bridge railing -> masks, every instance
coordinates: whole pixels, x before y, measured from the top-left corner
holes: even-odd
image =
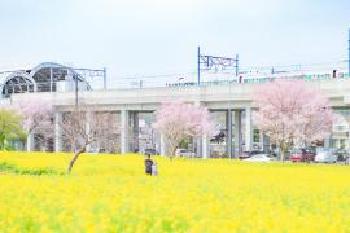
[[[334,78],[332,74],[308,74],[276,76],[265,76],[241,77],[243,78],[236,77],[229,79],[215,80],[203,82],[199,85],[195,82],[167,83],[160,83],[156,84],[152,82],[153,85],[146,85],[146,80],[142,81],[143,85],[137,87],[133,86],[110,86],[105,90],[130,89],[138,89],[163,87],[176,88],[196,88],[201,87],[224,86],[233,85],[256,84],[260,84],[269,82],[278,79],[304,80],[308,82],[316,82],[324,80],[335,80],[333,81],[350,79],[349,73],[338,73]],[[72,92],[75,90],[73,82],[69,81],[59,81],[61,82],[47,83],[44,82],[32,84],[7,84],[6,89],[4,84],[0,85],[0,98],[8,98],[14,93],[39,92]],[[79,91],[87,91],[90,89],[82,83],[79,83]],[[92,90],[104,90],[101,88],[93,88],[92,86]]]

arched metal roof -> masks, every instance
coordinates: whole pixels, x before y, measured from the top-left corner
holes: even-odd
[[[65,82],[72,82],[76,76],[81,84],[82,82],[87,90],[91,90],[91,87],[83,75],[74,70],[74,68],[67,66],[54,62],[43,62],[33,68],[34,69],[28,70],[12,71],[0,72],[0,93],[7,95],[9,93],[17,93],[31,91],[40,92],[57,91],[57,87],[58,83]],[[30,86],[30,88],[26,88],[25,86]]]
[[[76,74],[76,73],[73,68],[59,64],[60,63],[50,62],[43,62],[33,68],[30,73],[30,74],[32,78],[35,74],[35,73],[44,68],[55,68],[64,69],[70,72],[72,73],[70,74]]]
[[[87,87],[91,90],[91,86],[90,85],[82,75],[75,71],[72,67],[59,64],[60,63],[52,62],[42,62],[31,70],[30,73],[31,78],[33,78],[35,74],[39,71],[43,69],[51,69],[49,68],[57,69],[66,70],[68,75],[69,78],[70,76],[73,80],[73,76],[76,75],[77,78],[78,76],[79,81],[82,82],[86,83]]]
[[[29,81],[31,81],[32,78],[31,77],[27,72],[23,71],[14,71],[12,72],[8,72],[0,73],[0,86],[2,86],[11,79],[13,79],[15,77],[20,76]]]
[[[17,72],[12,72],[2,76],[0,80],[1,84],[0,83],[1,93],[6,96],[7,96],[12,93],[33,92],[34,90],[34,80],[32,80],[30,76],[27,72],[23,71],[15,71]]]

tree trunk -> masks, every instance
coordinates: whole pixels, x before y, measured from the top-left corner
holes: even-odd
[[[70,162],[67,170],[67,174],[71,174],[70,173],[74,165],[80,154],[84,153],[86,149],[86,147],[85,147],[81,149],[76,151],[73,158]]]
[[[284,148],[282,148],[284,149],[280,148],[280,159],[283,163],[284,162],[285,154]]]
[[[286,148],[285,143],[283,140],[281,143],[280,141],[280,159],[283,163],[285,159],[285,152]]]
[[[176,147],[174,143],[169,142],[168,145],[167,151],[169,152],[169,157],[171,161],[175,156]]]
[[[4,135],[0,135],[0,147],[4,152],[5,150],[5,136]]]
[[[170,159],[171,159],[176,157],[175,152],[176,154],[176,147],[174,147],[171,153]]]

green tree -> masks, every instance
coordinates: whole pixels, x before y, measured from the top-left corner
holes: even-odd
[[[5,150],[5,142],[8,140],[19,139],[23,139],[25,136],[25,132],[23,131],[22,124],[22,117],[13,110],[9,109],[0,109],[0,149]]]

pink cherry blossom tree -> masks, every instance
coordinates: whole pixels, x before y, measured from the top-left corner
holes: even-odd
[[[31,136],[33,132],[37,133],[42,136],[36,139],[41,141],[39,143],[44,143],[48,138],[53,136],[54,132],[53,127],[53,107],[51,101],[38,97],[31,96],[24,99],[14,105],[17,112],[23,116],[22,124],[24,129],[28,136],[27,139],[27,150],[30,150],[31,144]]]
[[[324,139],[331,131],[333,116],[328,100],[318,89],[306,85],[305,81],[297,80],[277,80],[263,85],[259,85],[254,92],[253,99],[258,109],[254,114],[253,120],[257,127],[270,137],[271,141],[275,142],[279,146],[281,153],[281,160],[284,160],[284,155],[287,149],[292,145],[301,147],[309,145],[312,141]]]
[[[189,104],[182,102],[170,102],[166,103],[162,103],[160,107],[156,110],[156,122],[154,126],[164,137],[168,148],[167,152],[171,157],[175,155],[175,151],[177,146],[179,146],[180,141],[184,139],[189,136],[196,137],[205,136],[203,135],[211,136],[214,131],[214,125],[211,119],[210,114],[206,107]]]

